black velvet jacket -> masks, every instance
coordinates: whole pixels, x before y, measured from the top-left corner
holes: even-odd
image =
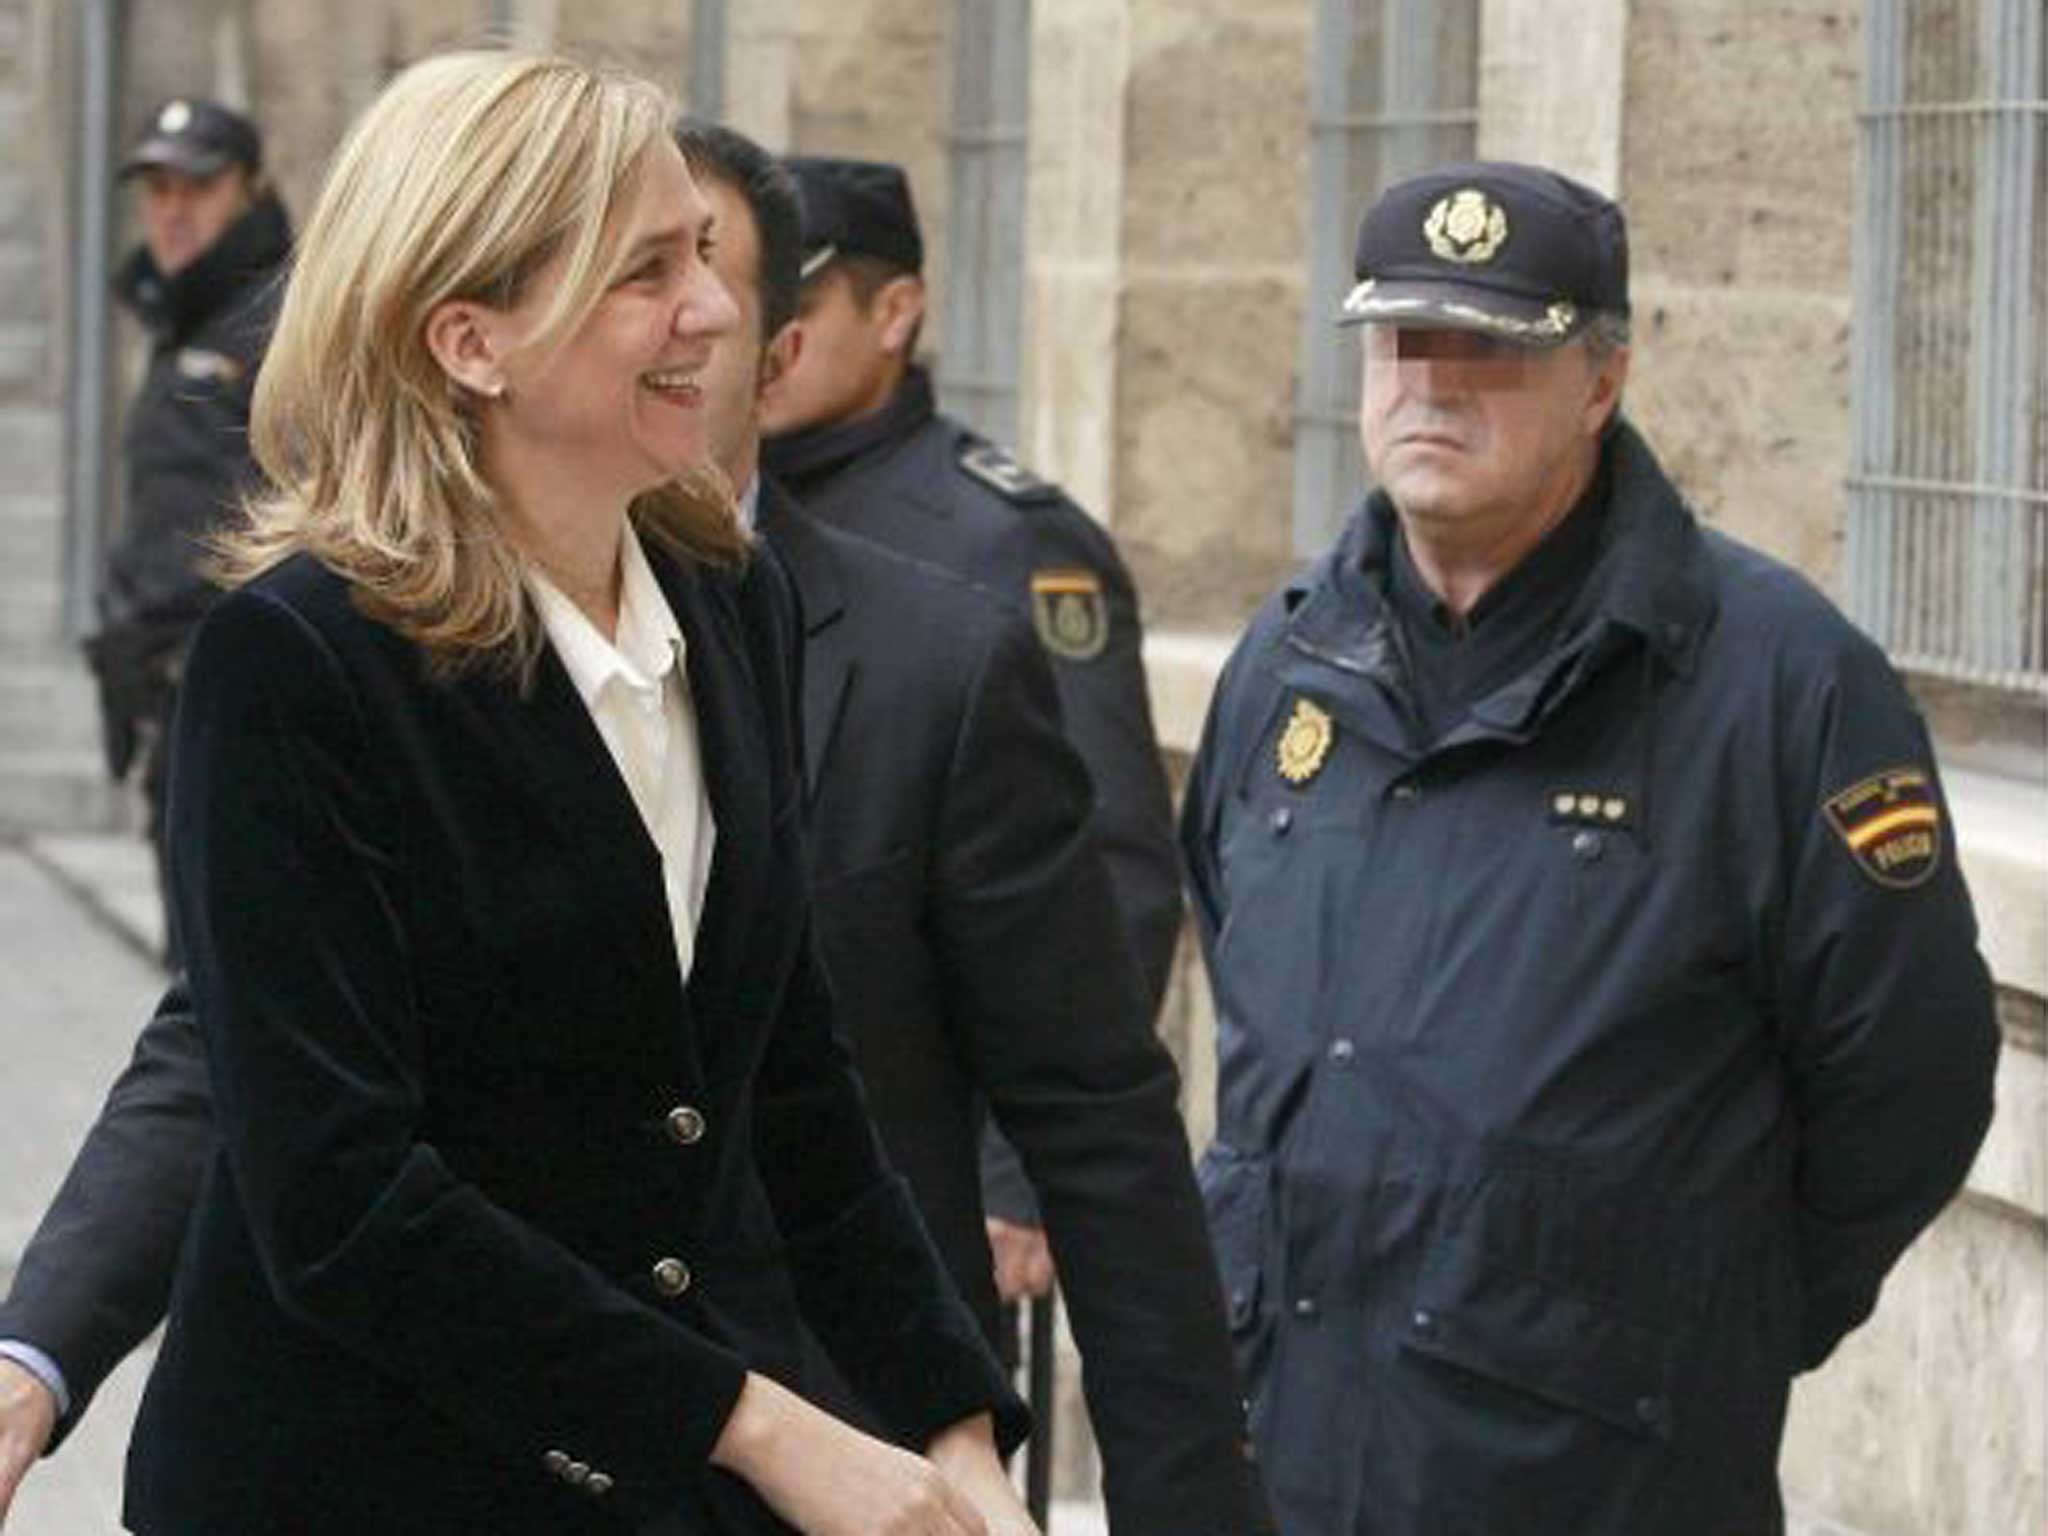
[[[680,986],[655,851],[569,677],[548,650],[529,697],[488,678],[429,683],[416,648],[357,610],[343,581],[299,557],[222,600],[194,640],[177,734],[171,829],[175,890],[210,1067],[219,1137],[181,1258],[168,1333],[130,1449],[127,1519],[138,1532],[771,1531],[781,1527],[751,1493],[706,1463],[747,1369],[801,1377],[801,1324],[809,1324],[889,1428],[913,1445],[963,1415],[994,1407],[1007,1445],[1023,1420],[877,1144],[814,957],[801,859],[790,599],[778,566],[758,560],[744,578],[682,567],[649,550],[682,630],[718,839],[692,977]]]

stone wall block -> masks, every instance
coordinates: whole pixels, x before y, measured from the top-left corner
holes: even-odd
[[[1256,263],[1299,264],[1307,180],[1307,15],[1301,11],[1264,25],[1236,16],[1203,18],[1212,24],[1195,27],[1181,8],[1140,7],[1144,22],[1134,28],[1129,97],[1124,224],[1125,249],[1131,261],[1233,269]]]
[[[1635,0],[1628,37],[1624,195],[1629,211],[1635,269],[1675,284],[1785,286],[1841,294],[1848,287],[1859,72],[1859,6],[1840,0]]]
[[[1825,587],[1835,581],[1846,499],[1842,482],[1847,470],[1849,304],[1845,293],[1811,294],[1676,287],[1648,278],[1634,284],[1635,346],[1625,406],[1698,512],[1729,533],[1797,566]]]
[[[1798,1384],[1781,1466],[1788,1504],[1868,1536],[1996,1536],[2040,1529],[2045,1495],[2040,1448],[2048,1441],[2040,1383],[2048,1377],[2048,1320],[2040,1278],[2048,1249],[2041,1227],[1963,1203],[1949,1211],[1911,1249],[1888,1281],[1877,1312],[1822,1369]]]
[[[1166,271],[1132,272],[1126,282],[1120,350],[1122,366],[1118,392],[1117,531],[1152,618],[1183,623],[1200,617],[1238,623],[1292,564],[1289,521],[1294,348],[1301,298],[1300,276],[1285,268],[1190,275]]]

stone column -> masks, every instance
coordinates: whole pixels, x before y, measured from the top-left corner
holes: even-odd
[[[1621,186],[1624,71],[1630,0],[1576,0],[1566,24],[1552,0],[1482,0],[1478,146],[1480,157],[1545,163],[1614,196]]]
[[[1117,425],[1118,338],[1123,270],[1122,218],[1125,189],[1125,99],[1130,69],[1131,7],[1127,0],[1037,0],[1032,13],[1032,72],[1020,446],[1023,457],[1038,473],[1061,482],[1081,505],[1112,527]]]

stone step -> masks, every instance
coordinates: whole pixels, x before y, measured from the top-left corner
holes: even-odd
[[[58,412],[39,406],[0,407],[0,478],[8,497],[61,495],[63,485],[63,442],[62,419]]]
[[[31,576],[41,579],[61,579],[64,531],[59,500],[54,496],[18,497],[0,495],[0,588],[19,576]]]
[[[45,279],[44,261],[40,247],[18,240],[0,242],[0,323],[37,322],[47,317],[52,297]]]
[[[13,832],[118,828],[134,824],[128,789],[109,782],[97,749],[0,749],[0,829]]]
[[[63,634],[62,588],[55,576],[5,573],[0,575],[0,654],[10,647],[56,643]]]
[[[46,394],[53,392],[55,367],[49,348],[49,330],[45,324],[32,322],[0,324],[0,391],[14,387]]]
[[[71,750],[97,750],[101,741],[97,689],[80,653],[69,648],[0,654],[0,749]]]

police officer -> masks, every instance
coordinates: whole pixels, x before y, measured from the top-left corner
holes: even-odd
[[[764,398],[765,466],[815,517],[963,575],[1028,610],[1054,666],[1065,727],[1094,779],[1097,829],[1120,910],[1135,943],[1153,1011],[1165,989],[1182,913],[1170,804],[1143,675],[1139,616],[1133,584],[1110,536],[1057,488],[1023,469],[1007,452],[936,410],[929,374],[914,361],[925,310],[922,239],[907,179],[898,166],[846,159],[795,157],[785,161],[797,180],[804,212],[803,352]],[[1052,1274],[1029,1189],[1007,1148],[992,1143],[985,1173],[999,1283],[1006,1300],[1045,1291]]]
[[[206,536],[220,525],[255,475],[246,442],[253,383],[273,317],[277,273],[291,241],[286,212],[264,180],[261,137],[250,119],[213,101],[185,97],[168,103],[151,116],[120,174],[135,187],[143,239],[116,274],[116,294],[148,331],[151,352],[141,389],[130,407],[123,445],[126,488],[124,532],[111,549],[98,596],[100,628],[87,647],[100,685],[108,769],[119,780],[140,762],[153,842],[160,844],[165,784],[164,743],[180,653],[214,591],[202,572]]]
[[[1626,231],[1613,202],[1546,169],[1476,163],[1399,183],[1364,216],[1344,322],[1363,326],[1362,444],[1377,485],[1331,551],[1260,610],[1222,677],[1188,791],[1182,833],[1218,1009],[1220,1130],[1201,1173],[1253,1406],[1253,1429],[1282,1530],[1414,1536],[1507,1532],[1682,1536],[1782,1530],[1775,1467],[1790,1376],[1814,1367],[1871,1311],[1887,1268],[1958,1187],[1988,1122],[1997,1029],[1928,736],[1884,656],[1796,574],[1699,524],[1618,407],[1628,364]]]

